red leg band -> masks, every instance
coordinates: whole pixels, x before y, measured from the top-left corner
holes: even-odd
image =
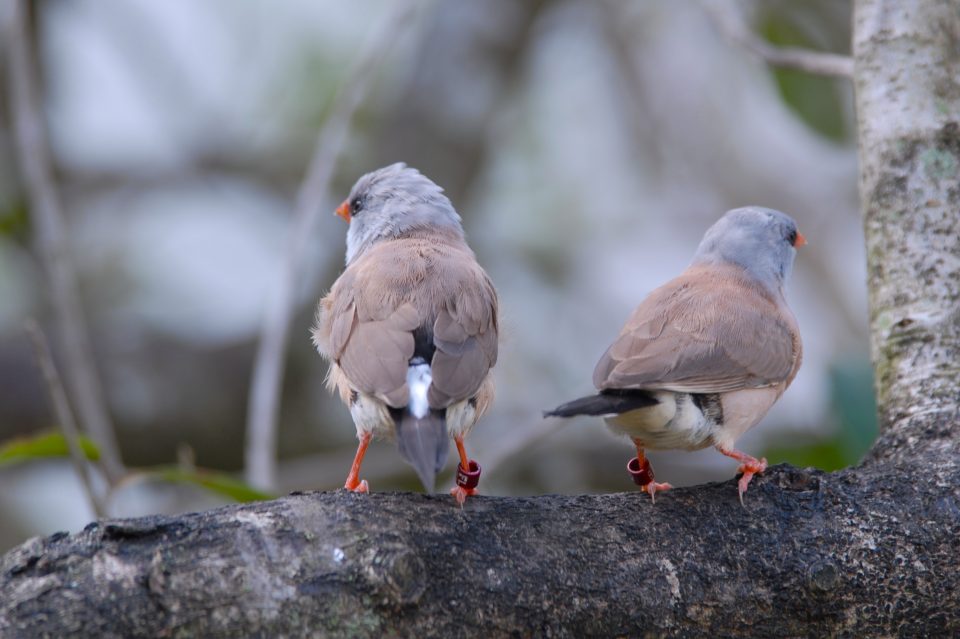
[[[471,489],[478,486],[481,473],[481,468],[475,460],[469,460],[469,470],[465,470],[461,464],[458,464],[456,476],[456,484],[462,488]]]
[[[655,475],[649,461],[645,459],[642,466],[640,460],[636,457],[630,459],[627,465],[627,469],[635,484],[639,486],[645,486],[654,481]]]

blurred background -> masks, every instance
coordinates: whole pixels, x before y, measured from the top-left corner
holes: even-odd
[[[830,470],[858,462],[876,435],[867,335],[864,249],[858,207],[855,127],[851,82],[772,68],[726,38],[700,3],[561,0],[418,1],[414,18],[401,27],[355,116],[316,233],[309,238],[308,265],[297,275],[297,301],[282,392],[277,493],[341,487],[355,451],[355,433],[347,410],[322,387],[326,368],[308,340],[314,304],[342,270],[346,226],[330,213],[359,175],[390,162],[405,160],[442,185],[465,220],[469,241],[500,291],[503,329],[496,404],[468,439],[468,452],[484,466],[483,494],[520,495],[633,490],[624,466],[633,448],[594,419],[542,421],[540,411],[591,391],[592,367],[641,298],[685,268],[704,230],[727,209],[753,203],[793,214],[809,243],[799,253],[787,296],[801,324],[805,363],[788,393],[738,447],[752,455]],[[175,481],[176,470],[197,467],[242,478],[247,395],[265,305],[287,252],[295,194],[332,101],[366,40],[392,12],[392,0],[158,1],[45,0],[34,4],[32,18],[54,165],[98,370],[125,464],[139,472],[113,490],[106,509],[114,516],[181,512],[226,503],[240,492]],[[33,246],[35,223],[12,143],[7,82],[3,82],[0,117],[0,552],[35,534],[78,529],[94,518],[70,460],[54,451],[22,452],[57,427],[23,322],[37,317],[58,355],[45,273]],[[848,54],[851,3],[833,0],[722,2],[768,42]],[[731,479],[737,464],[710,449],[694,453],[652,452],[658,478],[679,485]],[[418,489],[419,483],[389,442],[373,443],[362,472],[375,491]],[[453,454],[441,488],[452,486]]]

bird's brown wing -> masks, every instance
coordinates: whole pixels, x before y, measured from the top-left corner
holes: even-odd
[[[497,297],[490,282],[467,246],[438,238],[414,238],[393,240],[376,245],[346,269],[320,304],[314,338],[321,352],[337,363],[355,389],[378,396],[395,408],[408,403],[407,369],[415,349],[414,333],[418,329],[432,335],[436,347],[431,364],[433,381],[428,396],[431,407],[441,408],[473,396],[484,380],[497,358]]]
[[[433,341],[436,348],[431,364],[433,380],[427,396],[430,404],[434,408],[444,407],[474,396],[496,362],[498,354],[498,300],[492,284],[480,267],[474,263],[462,264],[447,271],[445,287],[433,327]]]
[[[714,269],[692,269],[652,293],[635,311],[616,340],[602,357],[594,372],[594,383],[599,389],[638,388],[697,393],[713,393],[775,385],[788,380],[795,371],[800,353],[799,339],[792,316],[766,293],[733,270]]]

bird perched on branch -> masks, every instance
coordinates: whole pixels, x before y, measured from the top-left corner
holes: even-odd
[[[755,206],[729,211],[706,232],[690,265],[681,275],[657,289],[641,302],[595,368],[593,382],[600,393],[569,402],[546,412],[545,416],[571,417],[578,415],[602,416],[613,431],[631,437],[638,453],[627,468],[636,483],[652,496],[671,487],[668,483],[657,483],[644,449],[700,449],[710,446],[741,463],[738,488],[741,501],[753,476],[765,470],[768,463],[734,449],[734,441],[759,422],[791,383],[801,365],[802,347],[797,323],[785,300],[784,289],[798,248],[807,242],[792,218],[778,211]]]
[[[466,242],[460,218],[441,188],[416,170],[398,162],[362,176],[335,213],[348,222],[346,268],[319,304],[312,339],[319,352],[331,362],[327,383],[349,407],[360,443],[344,487],[361,493],[369,490],[367,482],[359,478],[361,463],[372,437],[396,438],[400,454],[414,467],[427,491],[432,492],[436,475],[445,464],[451,436],[461,457],[452,493],[462,505],[467,496],[475,493],[481,469],[465,452],[464,437],[492,403],[493,384],[490,372],[498,357],[498,302],[495,289]]]

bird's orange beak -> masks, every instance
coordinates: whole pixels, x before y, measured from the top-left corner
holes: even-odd
[[[335,210],[335,214],[340,217],[345,221],[349,223],[351,221],[350,206],[349,199],[342,202]]]
[[[804,235],[798,231],[796,237],[795,241],[793,245],[795,248],[799,248],[807,244],[807,241]]]

